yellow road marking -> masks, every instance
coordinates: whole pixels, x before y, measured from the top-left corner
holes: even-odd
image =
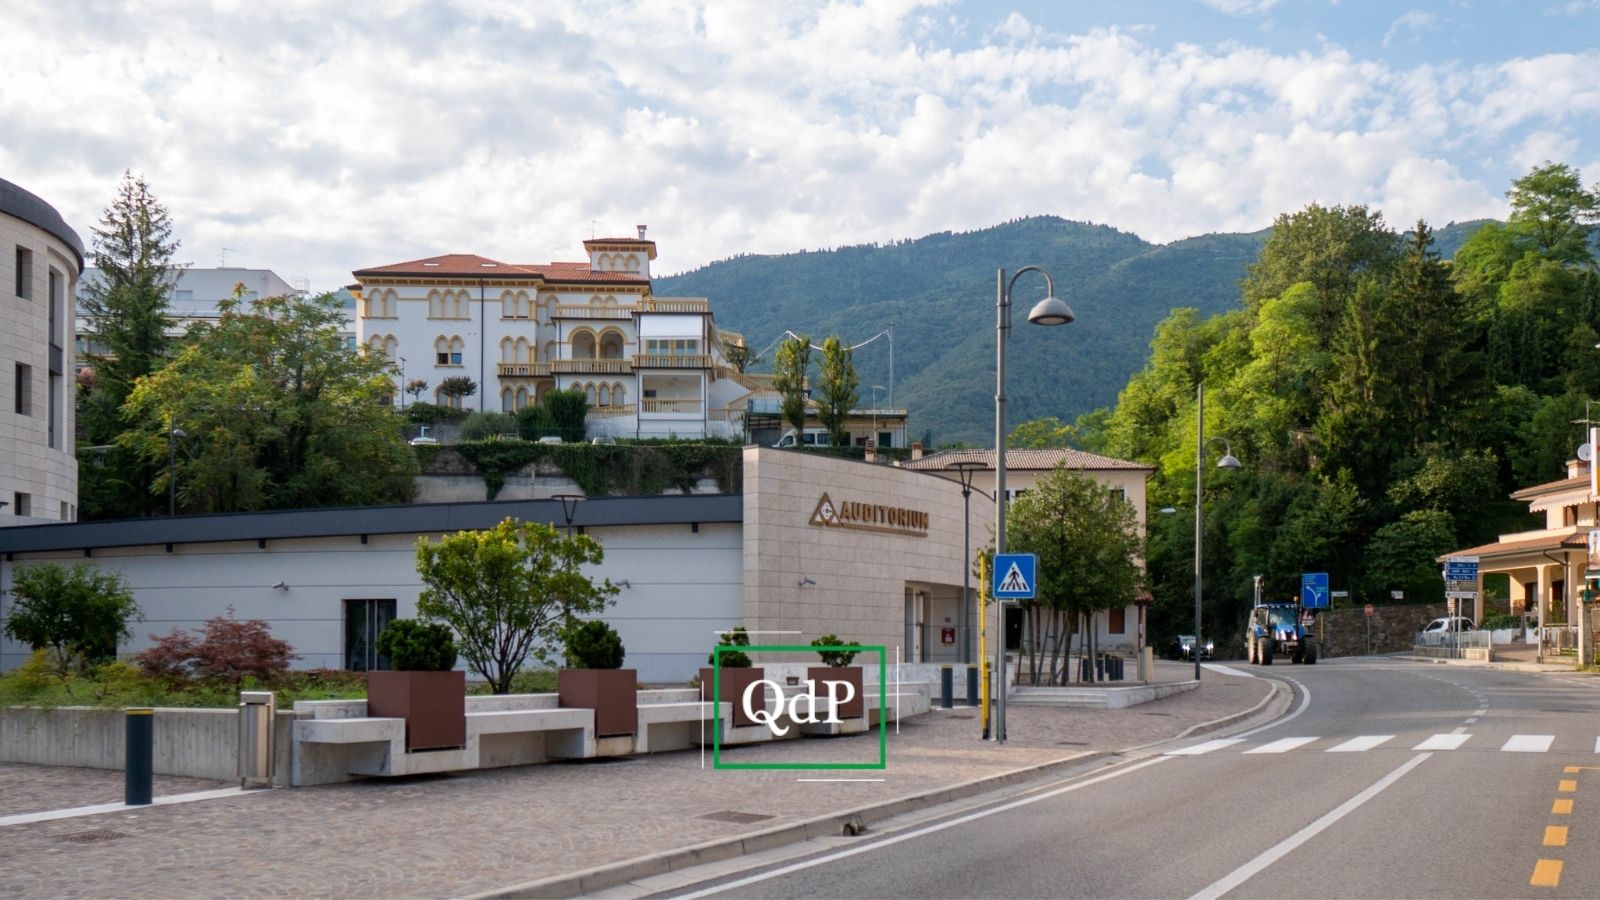
[[[1572,766],[1567,766],[1563,769],[1565,773],[1576,773],[1581,771],[1596,770],[1600,770],[1600,767]]]
[[[1543,843],[1544,846],[1558,847],[1566,846],[1568,829],[1566,826],[1547,826],[1545,832]]]
[[[1564,864],[1561,860],[1541,859],[1537,862],[1530,881],[1530,886],[1551,887],[1559,886],[1561,872]]]
[[[1561,779],[1558,784],[1558,792],[1571,793],[1576,791],[1577,787],[1577,780]]]
[[[1554,801],[1551,813],[1555,815],[1571,815],[1574,801],[1571,799],[1558,799]]]

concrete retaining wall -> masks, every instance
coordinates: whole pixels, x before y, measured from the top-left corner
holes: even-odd
[[[125,712],[120,709],[80,707],[41,708],[11,707],[0,710],[0,762],[123,770],[125,763]],[[154,717],[154,772],[158,774],[231,781],[237,779],[238,711],[220,709],[157,708]],[[293,712],[280,710],[277,721],[275,784],[288,784]]]

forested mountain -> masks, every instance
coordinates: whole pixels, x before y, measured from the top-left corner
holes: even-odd
[[[1194,307],[1207,315],[1238,307],[1240,280],[1270,233],[1212,234],[1158,246],[1110,227],[1037,216],[967,233],[941,233],[895,243],[767,256],[742,256],[655,281],[658,296],[709,296],[719,325],[745,334],[754,351],[767,350],[755,370],[768,371],[774,342],[787,330],[809,334],[816,342],[833,333],[855,345],[893,326],[894,403],[911,410],[910,434],[937,442],[992,446],[996,269],[1039,265],[1051,274],[1058,294],[1072,305],[1078,320],[1064,327],[1048,328],[1026,324],[1027,309],[1045,294],[1044,279],[1030,272],[1015,284],[1014,333],[1007,346],[1009,423],[1054,416],[1068,422],[1084,412],[1113,404],[1121,388],[1146,360],[1155,327],[1174,307]],[[881,385],[877,400],[887,406],[890,381],[890,343],[881,339],[855,353],[864,404],[872,399],[871,385]],[[1441,228],[1438,242],[1452,253],[1472,227]]]
[[[912,435],[931,434],[935,442],[992,445],[996,269],[1040,265],[1052,275],[1057,294],[1072,305],[1078,320],[1064,327],[1039,327],[1026,323],[1027,310],[1046,293],[1044,279],[1030,272],[1016,281],[1013,335],[1006,346],[1010,422],[1053,416],[1066,420],[1112,402],[1129,376],[1145,361],[1155,325],[1175,306],[1195,306],[1210,314],[1238,305],[1238,282],[1266,235],[1210,235],[1158,246],[1109,227],[1038,216],[968,233],[941,233],[899,243],[772,256],[742,256],[655,282],[658,296],[709,296],[719,325],[744,333],[754,350],[767,349],[758,370],[766,370],[773,354],[769,345],[789,330],[811,335],[816,342],[833,333],[853,345],[893,326],[894,404],[910,408]],[[887,405],[890,359],[888,340],[880,340],[854,354],[865,402],[871,400],[871,385],[883,385],[878,401]]]

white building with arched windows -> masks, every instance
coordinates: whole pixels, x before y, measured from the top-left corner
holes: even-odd
[[[717,329],[706,298],[657,298],[651,293],[650,266],[657,249],[640,225],[637,238],[601,238],[584,241],[588,261],[515,265],[472,254],[450,254],[354,271],[358,339],[370,352],[384,354],[396,364],[396,393],[418,378],[429,383],[422,399],[480,410],[514,412],[536,402],[550,390],[578,388],[588,396],[590,434],[624,437],[742,436],[747,397],[761,385],[727,364],[724,343],[743,344],[743,336]],[[438,393],[445,378],[469,377],[479,389],[462,404]]]

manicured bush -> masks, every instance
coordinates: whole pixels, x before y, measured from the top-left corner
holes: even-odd
[[[411,423],[432,425],[444,421],[458,421],[465,417],[466,413],[462,410],[451,407],[418,401],[409,405],[403,410],[406,417]]]
[[[604,669],[621,669],[625,658],[625,650],[619,633],[604,621],[591,620],[573,623],[564,633],[566,663],[569,668]]]
[[[842,667],[850,665],[854,657],[860,651],[842,650],[817,650],[818,654],[825,666]],[[857,641],[845,642],[832,633],[822,636],[811,642],[813,647],[858,647],[862,645]]]
[[[399,671],[448,671],[454,668],[457,657],[454,635],[449,627],[441,623],[425,622],[413,619],[395,619],[388,624],[377,638],[376,648],[380,654],[388,657],[392,669]]]
[[[562,391],[555,391],[545,395],[540,405],[546,409],[551,423],[564,442],[571,443],[582,443],[586,438],[586,419],[588,408],[586,395],[582,390],[570,389]]]
[[[722,633],[717,646],[722,647],[743,647],[750,646],[750,641],[746,629],[741,626]],[[724,668],[752,668],[752,662],[748,655],[738,650],[725,650],[720,655],[720,665]],[[718,654],[714,653],[708,656],[708,664],[717,665]]]

